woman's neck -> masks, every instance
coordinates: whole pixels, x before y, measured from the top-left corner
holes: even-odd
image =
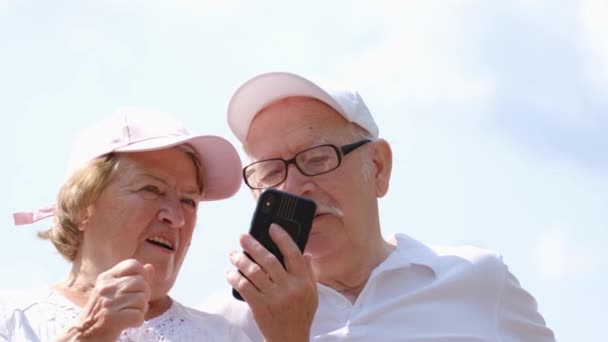
[[[54,285],[53,288],[75,305],[81,308],[85,306],[95,285],[95,283],[97,276],[93,274],[89,274],[80,270],[75,263],[71,271],[68,275],[66,279],[61,282]]]

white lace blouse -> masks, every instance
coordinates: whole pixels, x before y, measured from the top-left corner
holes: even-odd
[[[28,291],[0,295],[0,341],[51,341],[57,336],[62,333],[78,319],[81,309],[51,289]],[[174,300],[171,308],[161,315],[145,322],[141,327],[124,330],[117,341],[250,341],[240,329],[231,325],[220,316],[189,308],[179,303]]]

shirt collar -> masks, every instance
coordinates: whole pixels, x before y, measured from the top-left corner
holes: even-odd
[[[439,271],[439,260],[437,255],[431,248],[416,240],[404,234],[395,234],[390,240],[396,245],[396,249],[391,254],[379,268],[379,271],[386,271],[401,268],[408,267],[413,264],[417,265],[421,265],[429,268],[437,275]]]

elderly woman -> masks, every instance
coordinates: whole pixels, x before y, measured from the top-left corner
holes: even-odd
[[[72,263],[72,268],[65,280],[40,293],[27,293],[25,298],[0,312],[0,341],[212,341],[248,340],[241,331],[232,327],[220,317],[188,308],[172,299],[168,294],[175,281],[190,244],[197,217],[197,208],[200,201],[224,199],[233,195],[240,186],[240,159],[232,145],[220,137],[191,135],[175,120],[163,113],[134,109],[127,109],[118,112],[82,133],[75,143],[66,181],[59,192],[56,205],[31,213],[14,214],[15,224],[26,224],[54,215],[54,222],[51,228],[39,235],[51,241],[62,256]],[[284,241],[283,248],[298,248]]]

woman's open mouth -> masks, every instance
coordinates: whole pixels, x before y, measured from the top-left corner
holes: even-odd
[[[168,240],[164,238],[158,236],[154,236],[147,239],[145,240],[149,243],[171,251],[175,250],[174,249],[173,244]]]

